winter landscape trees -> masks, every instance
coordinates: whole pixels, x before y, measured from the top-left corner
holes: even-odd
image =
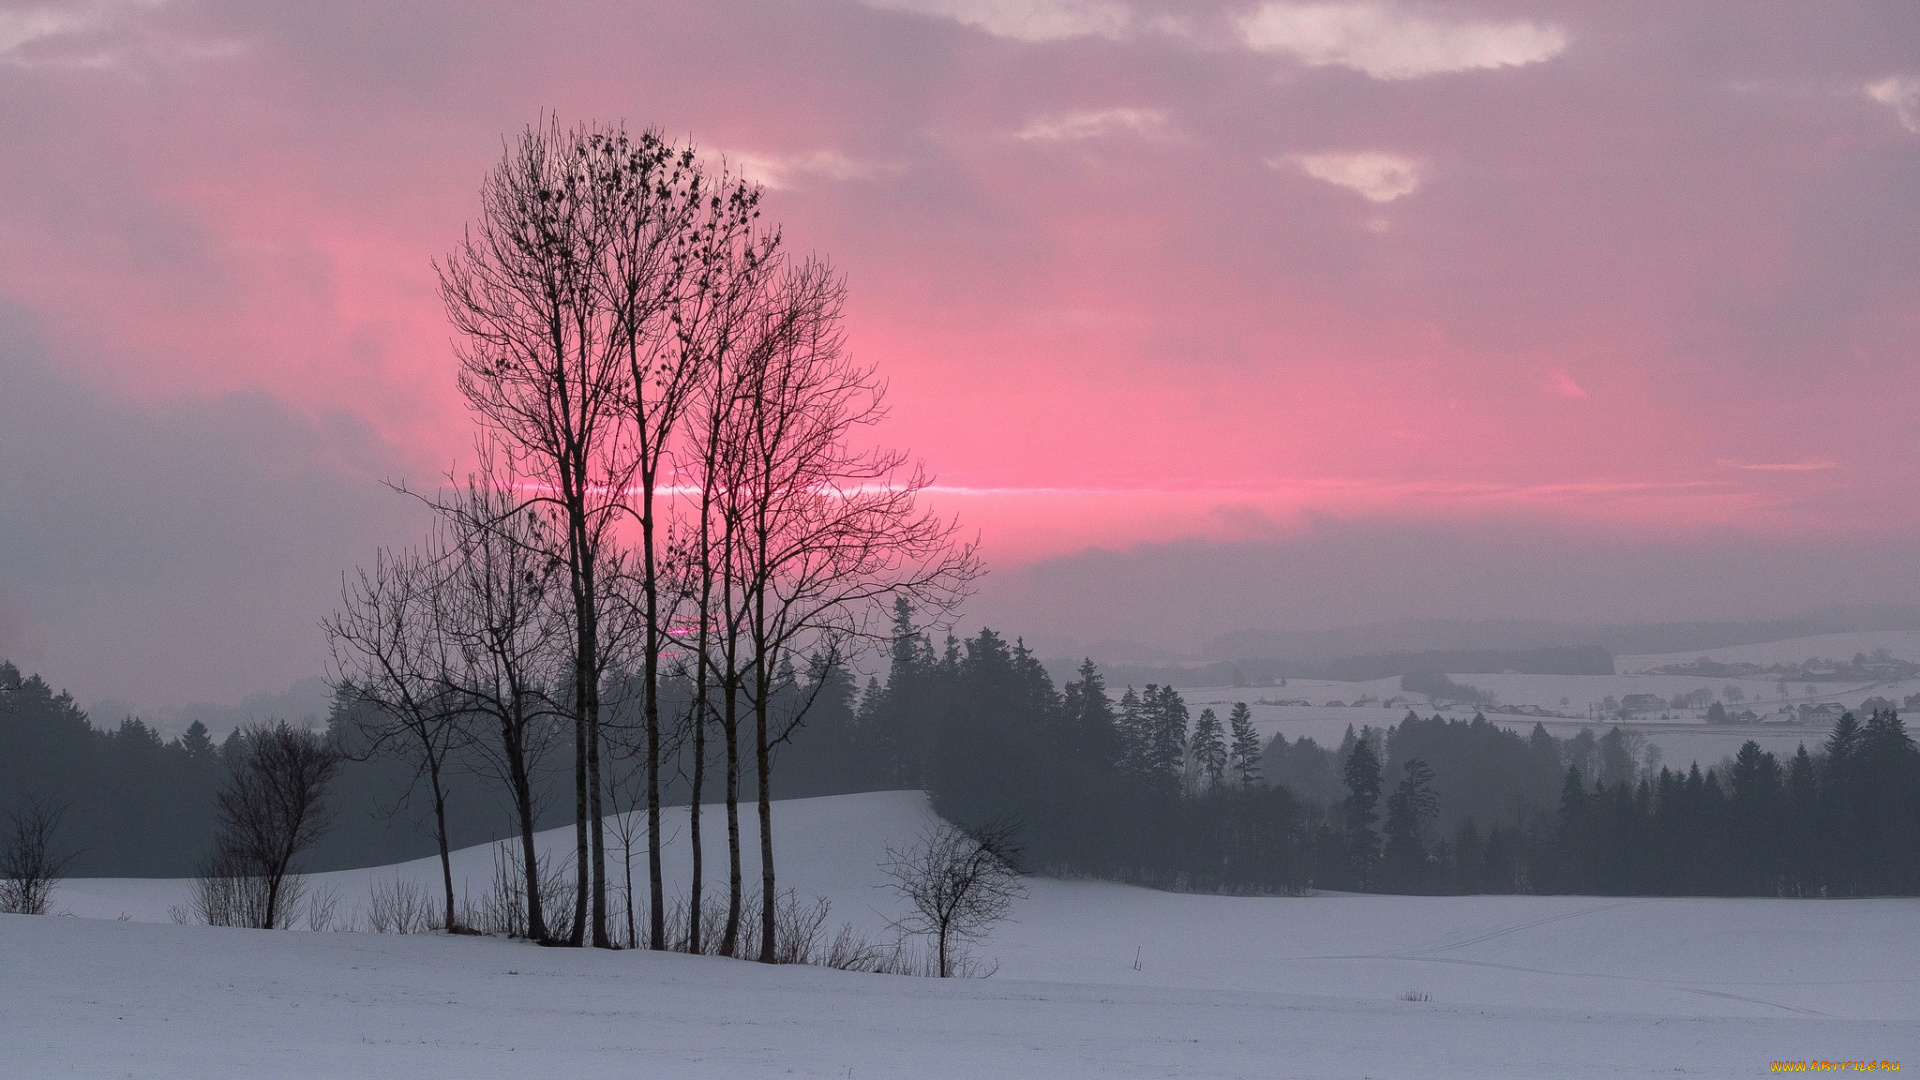
[[[192,838],[220,835],[207,875],[206,911],[253,925],[285,925],[289,880],[320,835],[327,781],[370,760],[423,783],[432,805],[445,925],[459,923],[449,858],[463,804],[498,795],[512,821],[516,928],[541,941],[612,946],[616,892],[625,896],[625,944],[777,957],[782,914],[772,800],[789,793],[923,786],[959,831],[935,844],[947,869],[1013,839],[987,825],[1012,819],[1036,867],[1188,889],[1842,893],[1920,889],[1915,750],[1891,706],[1841,718],[1826,744],[1782,762],[1750,743],[1723,769],[1662,770],[1622,728],[1564,738],[1433,716],[1351,733],[1338,749],[1278,737],[1263,746],[1247,703],[1188,702],[1170,685],[1112,688],[1090,659],[1060,688],[1022,640],[990,631],[934,643],[977,567],[975,553],[923,504],[928,479],[906,455],[869,445],[883,410],[878,370],[851,358],[841,326],[847,286],[827,260],[788,254],[753,185],[654,133],[547,122],[522,134],[483,183],[479,218],[439,269],[442,297],[457,334],[458,384],[478,426],[473,472],[426,495],[437,523],[419,547],[381,552],[346,587],[329,623],[337,704],[328,740],[281,725],[252,729],[216,749],[204,729],[167,744],[137,720],[96,733],[68,699],[0,664],[8,738],[22,760],[83,759],[73,783],[106,799],[128,778],[185,792],[164,840],[128,841],[128,850],[198,854]],[[532,841],[557,773],[574,839],[564,911]],[[664,885],[661,807],[686,796],[694,872],[679,920]],[[701,802],[720,789],[728,843],[724,907],[710,918]],[[621,872],[609,871],[608,820],[620,820]],[[742,802],[756,818],[758,851],[743,851]],[[11,790],[29,790],[25,768],[0,759]],[[875,658],[890,668],[857,691],[856,674]],[[967,922],[936,918],[940,949]],[[632,877],[644,846],[646,901]],[[38,889],[26,870],[9,887]]]
[[[664,760],[691,740],[694,790],[704,787],[708,732],[722,734],[731,867],[723,949],[733,949],[745,903],[737,811],[743,768],[750,768],[760,818],[759,958],[774,959],[778,893],[770,813],[774,753],[803,724],[824,680],[859,642],[884,639],[873,619],[895,597],[933,610],[953,602],[974,570],[973,552],[918,501],[927,480],[904,455],[854,445],[883,414],[876,371],[850,360],[839,328],[844,285],[824,260],[787,258],[777,231],[759,224],[759,189],[649,132],[547,122],[523,133],[483,184],[481,217],[439,269],[443,299],[458,335],[459,385],[480,426],[482,470],[461,495],[436,501],[444,536],[419,555],[382,555],[330,623],[340,692],[403,731],[441,807],[440,765],[453,737],[477,747],[515,791],[529,898],[534,897],[526,733],[532,717],[556,719],[571,728],[575,834],[572,945],[608,946],[607,754],[633,752],[643,763],[648,858],[648,946],[668,948],[659,823]],[[675,713],[663,708],[667,654],[691,692]],[[615,681],[638,703],[638,722],[616,721],[605,696]],[[699,927],[703,884],[697,874],[690,901]],[[543,920],[530,906],[526,926],[538,933]]]

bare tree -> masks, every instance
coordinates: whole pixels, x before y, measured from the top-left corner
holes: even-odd
[[[788,689],[779,675],[797,653],[808,652],[830,665],[842,662],[852,640],[882,636],[869,632],[886,607],[901,596],[925,610],[950,610],[978,570],[974,547],[955,545],[955,528],[918,504],[928,478],[901,453],[856,448],[852,438],[882,418],[881,389],[871,368],[854,364],[845,352],[840,322],[845,283],[823,261],[809,260],[779,274],[764,312],[763,344],[738,364],[737,405],[722,443],[722,487],[741,606],[737,622],[747,652],[739,682],[753,713],[761,856],[761,961],[773,962],[777,895],[771,820],[772,752],[802,724],[810,697],[784,716],[773,716],[774,700]]]
[[[942,822],[923,831],[918,847],[905,853],[888,848],[887,872],[895,880],[888,886],[909,901],[913,911],[892,925],[901,932],[933,938],[936,944],[939,976],[950,977],[955,946],[983,938],[991,925],[1007,917],[1014,901],[1028,895],[1018,868],[1019,851],[1012,827],[1004,823],[971,830]]]
[[[617,127],[591,136],[588,158],[597,215],[608,231],[604,280],[617,348],[626,360],[625,400],[635,452],[633,481],[626,494],[626,507],[639,524],[638,592],[641,635],[639,642],[649,861],[650,913],[649,948],[666,949],[661,848],[660,772],[663,755],[659,693],[661,652],[668,639],[671,605],[663,596],[662,540],[657,496],[683,417],[701,385],[701,372],[724,347],[734,298],[778,239],[757,240],[752,231],[760,190],[724,172],[713,181],[696,165],[693,147],[675,148],[651,130],[633,139]]]
[[[589,922],[594,946],[607,946],[604,837],[588,824],[602,818],[599,763],[602,678],[608,670],[599,635],[606,590],[598,579],[637,461],[626,420],[628,365],[621,315],[610,308],[605,269],[616,234],[602,213],[608,200],[599,187],[598,131],[588,128],[565,130],[551,120],[524,132],[482,184],[482,217],[438,270],[444,303],[459,334],[460,389],[483,422],[498,435],[511,472],[526,479],[528,501],[552,509],[555,521],[555,558],[565,567],[572,654],[569,676],[575,732],[576,905],[571,944],[583,945]]]
[[[362,568],[355,579],[343,585],[341,608],[322,622],[331,647],[331,681],[360,734],[366,739],[364,753],[395,755],[413,764],[416,779],[425,778],[431,795],[442,876],[445,926],[458,927],[451,871],[444,774],[460,736],[465,702],[452,683],[447,604],[447,552],[436,542],[423,550],[378,553],[372,571]]]
[[[678,641],[691,658],[692,698],[681,724],[692,745],[689,818],[691,863],[689,911],[704,911],[704,863],[702,816],[710,728],[718,722],[726,745],[723,762],[729,851],[729,905],[721,949],[730,956],[737,940],[742,887],[738,809],[739,608],[733,603],[737,517],[724,513],[729,503],[721,496],[729,478],[721,442],[734,431],[732,422],[747,385],[739,377],[759,351],[776,346],[783,333],[780,319],[767,319],[768,283],[778,268],[779,234],[751,229],[760,193],[723,170],[716,185],[731,213],[720,220],[725,228],[710,228],[707,254],[693,287],[685,292],[673,315],[682,354],[700,361],[691,368],[698,378],[686,407],[690,414],[681,474],[696,488],[689,509],[693,520],[669,556],[694,615]],[[702,922],[696,918],[690,925],[686,950],[702,952]]]
[[[7,830],[0,838],[0,913],[38,915],[46,914],[52,897],[74,855],[57,850],[55,838],[65,810],[39,798],[33,798],[22,807],[9,813]]]
[[[562,710],[556,706],[554,688],[569,642],[564,607],[556,602],[565,593],[564,568],[554,556],[548,521],[539,508],[521,505],[507,479],[484,470],[439,509],[453,536],[447,552],[443,631],[452,644],[450,686],[464,706],[462,743],[481,767],[505,785],[519,825],[526,934],[536,942],[548,939],[548,922],[534,837],[537,817],[533,779],[555,741]],[[482,446],[483,463],[496,460]]]
[[[291,727],[282,721],[272,725],[260,724],[243,729],[226,782],[216,795],[216,814],[221,829],[207,879],[252,882],[259,888],[259,905],[247,913],[246,923],[262,930],[282,925],[289,904],[287,882],[295,859],[317,841],[332,821],[324,805],[325,788],[338,772],[340,755],[315,733]]]

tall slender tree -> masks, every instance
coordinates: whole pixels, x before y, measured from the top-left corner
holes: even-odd
[[[852,438],[883,416],[875,373],[846,356],[840,321],[845,285],[824,262],[811,260],[782,270],[765,317],[784,329],[740,366],[740,402],[725,444],[730,454],[724,488],[738,538],[735,548],[745,659],[741,691],[752,711],[761,849],[761,960],[774,961],[777,893],[771,813],[772,753],[805,719],[806,698],[787,716],[775,715],[775,700],[792,688],[780,675],[797,653],[813,653],[836,665],[854,639],[884,640],[883,607],[902,595],[924,609],[949,609],[975,571],[974,549],[953,544],[954,528],[918,504],[928,479],[900,453],[855,448]]]
[[[1372,882],[1374,869],[1379,860],[1380,838],[1374,827],[1378,819],[1378,806],[1383,784],[1381,764],[1369,738],[1364,731],[1354,741],[1343,768],[1344,779],[1348,792],[1343,808],[1349,871],[1357,885],[1364,889]]]
[[[1201,792],[1217,789],[1224,784],[1228,755],[1228,748],[1220,720],[1211,707],[1203,709],[1194,726],[1190,750],[1190,755],[1196,791]]]
[[[1230,769],[1238,785],[1244,788],[1260,785],[1262,776],[1261,767],[1262,746],[1252,723],[1250,709],[1246,702],[1237,702],[1229,714],[1231,737],[1231,756]]]
[[[450,758],[458,745],[465,702],[452,686],[453,657],[449,629],[445,551],[431,543],[426,549],[378,552],[372,570],[364,569],[342,587],[342,607],[322,622],[331,647],[331,685],[365,741],[366,754],[390,754],[407,760],[429,787],[442,879],[445,926],[458,927],[451,870],[447,810],[447,783]]]
[[[480,769],[505,785],[519,831],[519,858],[528,938],[539,942],[549,939],[549,914],[543,908],[536,831],[535,780],[554,745],[552,722],[566,714],[559,691],[570,663],[564,568],[554,555],[550,516],[539,506],[523,506],[512,482],[485,469],[495,459],[482,447],[483,470],[439,508],[454,541],[447,557],[444,613],[457,667],[450,677],[451,688],[465,707],[463,745]]]

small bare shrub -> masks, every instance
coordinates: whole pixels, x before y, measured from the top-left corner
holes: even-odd
[[[526,892],[520,858],[509,841],[502,841],[493,845],[493,878],[477,907],[470,905],[462,918],[468,925],[487,933],[513,937],[524,937],[526,929]]]
[[[330,887],[323,887],[313,891],[308,898],[307,913],[308,930],[312,932],[326,932],[335,929],[335,915],[339,898],[338,891]]]
[[[369,927],[375,933],[408,934],[422,933],[431,929],[432,913],[426,890],[420,883],[411,879],[397,876],[389,882],[376,882],[372,885],[368,916]]]
[[[774,962],[781,964],[813,964],[818,962],[816,958],[820,935],[829,913],[829,902],[823,897],[818,897],[810,904],[801,903],[792,889],[777,896],[776,910]]]
[[[51,898],[73,856],[57,852],[54,838],[64,811],[38,798],[8,815],[8,827],[0,839],[0,913],[42,915],[47,913]]]
[[[194,883],[190,901],[192,913],[208,926],[216,926],[271,929],[288,921],[284,914],[298,909],[305,893],[305,880],[298,875],[284,875],[276,885],[269,875],[251,871],[249,862],[226,850],[217,850],[202,874]]]
[[[543,856],[539,861],[540,894],[543,917],[550,941],[565,941],[571,937],[577,888],[571,872],[572,860],[550,860]]]
[[[523,862],[517,842],[502,840],[493,847],[493,879],[477,904],[467,901],[462,904],[462,922],[473,930],[510,937],[527,937],[527,902]],[[566,866],[556,866],[547,855],[539,858],[540,903],[550,937],[556,939],[565,938],[570,925],[573,890],[567,879]]]
[[[886,950],[856,933],[850,924],[844,924],[818,959],[819,965],[838,970],[863,971],[875,971]]]

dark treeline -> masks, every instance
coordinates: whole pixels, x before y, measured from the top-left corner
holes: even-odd
[[[215,794],[226,775],[235,734],[217,743],[199,721],[170,741],[137,717],[98,729],[68,695],[0,660],[0,816],[37,799],[63,811],[56,839],[62,851],[75,856],[67,871],[77,876],[180,877],[199,874],[214,843]],[[429,856],[436,852],[431,803],[414,770],[402,759],[367,753],[366,738],[343,707],[336,707],[328,723],[329,741],[346,756],[327,792],[332,824],[301,863],[313,872],[386,864]],[[827,750],[845,743],[853,718],[854,686],[851,677],[836,669],[805,710],[809,731],[783,756],[781,788],[787,798],[858,791],[840,755]],[[505,839],[516,831],[513,810],[473,755],[455,752],[446,779],[450,841],[457,848]],[[543,828],[570,823],[567,786],[572,764],[565,745],[535,776],[537,818]],[[666,805],[684,805],[689,795],[690,746],[674,747],[662,785]],[[675,678],[663,684],[662,703],[671,710],[684,709],[693,696],[687,680]],[[637,695],[615,692],[612,710],[618,722],[630,722],[639,705]],[[629,760],[618,757],[613,779],[632,787],[639,779]],[[750,774],[741,782],[745,799],[757,797],[755,778]],[[622,810],[632,806],[634,792],[623,789],[617,797]]]
[[[199,721],[170,741],[138,718],[125,718],[118,725],[97,729],[66,693],[56,693],[38,676],[23,677],[14,665],[0,661],[0,814],[37,800],[62,812],[56,839],[61,851],[74,856],[68,872],[82,876],[185,877],[200,872],[215,840],[215,794],[226,777],[237,738],[216,743]],[[433,837],[423,826],[422,807],[406,765],[390,758],[348,761],[328,791],[335,822],[303,864],[309,870],[327,870],[400,861],[432,853]],[[461,843],[479,843],[506,835],[511,824],[475,777],[463,776],[454,780],[453,831]]]
[[[1666,769],[1641,735],[1620,728],[1559,739],[1537,724],[1526,736],[1477,717],[1470,721],[1409,716],[1391,728],[1350,730],[1337,748],[1279,736],[1253,753],[1244,705],[1224,720],[1208,709],[1194,718],[1178,693],[1166,687],[1127,688],[1116,704],[1091,661],[1058,690],[1032,653],[990,631],[936,650],[902,607],[887,681],[869,681],[837,758],[846,787],[925,787],[942,814],[966,824],[1017,821],[1030,856],[1040,868],[1194,889],[1287,891],[1313,887],[1409,892],[1576,892],[1699,895],[1855,895],[1920,892],[1920,755],[1894,711],[1879,711],[1863,724],[1847,714],[1822,745],[1783,762],[1750,742],[1719,768]]]
[[[924,787],[941,813],[963,824],[1014,822],[1035,869],[1200,890],[1287,891],[1320,888],[1407,892],[1728,895],[1911,894],[1920,890],[1920,755],[1895,711],[1842,717],[1826,740],[1782,760],[1751,743],[1714,768],[1666,769],[1642,736],[1619,727],[1560,739],[1538,724],[1526,735],[1486,721],[1412,715],[1389,728],[1349,730],[1339,745],[1254,736],[1246,709],[1192,711],[1177,692],[1158,685],[1111,694],[1091,661],[1059,688],[1029,651],[989,630],[936,648],[902,605],[886,676],[860,686],[840,664],[783,673],[775,715],[801,724],[778,752],[782,797]],[[68,698],[6,666],[0,736],[0,791],[50,794],[70,807],[62,836],[83,854],[75,873],[189,874],[207,845],[223,752],[199,731],[165,744],[138,720],[96,731]],[[373,863],[432,852],[419,801],[390,813],[415,779],[391,759],[349,763],[331,796],[340,823],[310,868]],[[456,768],[448,790],[456,844],[510,836],[513,816],[497,794]],[[663,787],[670,803],[686,800],[690,750],[668,746]],[[662,681],[659,705],[671,717],[692,706],[694,685],[673,671]],[[615,680],[607,693],[613,724],[626,724],[636,699]],[[549,760],[541,791],[564,796],[571,761]],[[611,782],[633,785],[637,773],[614,758]],[[333,734],[345,746],[355,728],[336,710]],[[633,789],[613,805],[634,806]]]
[[[0,660],[0,813],[11,813],[38,798],[62,813],[54,840],[63,853],[76,856],[67,869],[74,874],[166,875],[185,872],[208,848],[214,827],[214,791],[221,776],[219,751],[198,721],[182,738],[167,742],[137,718],[123,721],[116,729],[96,730],[66,692],[57,693],[37,676],[22,677],[16,666]]]

